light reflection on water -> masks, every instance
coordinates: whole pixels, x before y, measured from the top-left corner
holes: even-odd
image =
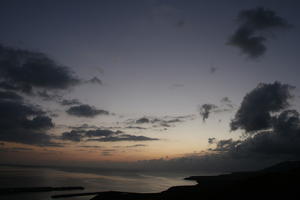
[[[48,187],[77,186],[81,186],[85,187],[85,190],[74,191],[56,192],[36,193],[0,196],[1,199],[6,200],[50,200],[52,195],[64,193],[90,192],[101,191],[109,191],[113,190],[116,191],[139,192],[159,192],[167,189],[172,186],[179,185],[192,185],[196,183],[183,180],[181,179],[189,175],[187,174],[172,174],[156,173],[112,172],[84,173],[60,171],[60,170],[45,168],[31,168],[9,167],[0,167],[0,188],[17,187]],[[78,200],[86,200],[91,198],[91,196],[87,197],[77,197],[71,199]]]

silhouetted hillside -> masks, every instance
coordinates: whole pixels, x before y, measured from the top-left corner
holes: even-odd
[[[91,199],[94,200],[108,200],[112,199],[117,200],[153,200],[196,199],[263,199],[261,198],[270,199],[274,198],[291,199],[297,199],[299,187],[300,173],[300,161],[290,161],[288,162],[284,162],[262,170],[251,172],[241,172],[215,176],[195,176],[186,178],[186,180],[194,180],[198,182],[198,184],[194,186],[180,186],[172,187],[167,190],[160,193],[150,193],[146,194],[118,192],[111,192],[99,193],[99,195]]]

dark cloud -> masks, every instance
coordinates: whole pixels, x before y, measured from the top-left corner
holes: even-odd
[[[65,140],[76,142],[85,141],[91,141],[108,142],[129,141],[146,141],[159,140],[156,138],[152,138],[144,136],[139,136],[127,134],[125,134],[121,131],[114,131],[107,129],[97,129],[93,130],[70,130],[72,131],[62,133],[60,139]]]
[[[105,137],[96,139],[92,139],[88,140],[91,141],[108,142],[112,142],[129,141],[151,141],[160,140],[157,138],[152,138],[144,136],[140,136],[125,134],[121,134],[123,135],[113,136]]]
[[[33,87],[39,88],[52,89],[66,89],[70,87],[80,83],[79,79],[75,77],[68,67],[63,66],[57,63],[42,53],[18,49],[12,48],[7,47],[0,45],[0,78],[2,82],[0,85],[6,89],[20,90],[24,92],[31,92]]]
[[[14,142],[19,143],[35,145],[42,146],[55,146],[59,145],[52,142],[52,137],[45,132],[54,126],[50,117],[45,116],[43,111],[36,107],[31,105],[26,104],[21,101],[8,101],[4,99],[0,99],[0,141]]]
[[[100,146],[92,146],[86,145],[82,145],[78,147],[87,148],[103,148]]]
[[[132,124],[141,124],[151,126],[150,128],[157,128],[170,127],[174,127],[176,124],[185,122],[185,121],[189,120],[193,120],[195,116],[193,115],[185,115],[183,116],[172,116],[154,117],[143,117],[133,121],[132,120],[127,123]],[[145,127],[141,127],[144,129],[145,129]],[[140,129],[142,128],[137,128]]]
[[[38,90],[37,95],[43,99],[44,100],[49,101],[53,100],[57,100],[61,99],[61,96],[54,92],[50,92],[46,90],[42,90],[44,91],[39,91]]]
[[[225,140],[216,141],[215,139],[214,143],[216,143],[216,148],[213,150],[216,151],[224,152],[229,151],[234,151],[235,148],[239,145],[241,141],[240,140],[227,139]]]
[[[210,144],[214,144],[216,140],[216,138],[212,137],[214,138],[208,138],[208,143]]]
[[[243,100],[240,107],[234,117],[230,124],[231,130],[243,129],[247,133],[251,133],[262,130],[267,129],[271,127],[272,117],[273,113],[281,111],[289,106],[288,100],[292,97],[290,90],[295,88],[287,84],[282,84],[279,82],[275,82],[270,84],[261,83],[253,90],[246,95]]]
[[[279,162],[290,160],[298,160],[300,156],[300,122],[299,113],[294,110],[286,110],[275,116],[271,127],[269,130],[259,132],[254,135],[249,136],[244,139],[236,140],[232,139],[216,140],[216,138],[209,138],[209,143],[216,146],[204,152],[195,153],[192,155],[188,155],[173,159],[161,159],[140,161],[133,164],[138,168],[142,169],[161,170],[168,169],[168,171],[177,170],[193,170],[214,172],[243,171],[257,169]]]
[[[60,103],[61,105],[66,106],[81,105],[82,103],[77,99],[73,99],[67,100],[69,99],[63,99]]]
[[[14,92],[8,91],[0,91],[0,99],[6,100],[21,101],[23,100],[23,97]]]
[[[201,105],[199,111],[200,109],[200,115],[202,116],[203,122],[209,118],[212,113],[216,114],[220,113],[229,112],[233,110],[234,109],[234,105],[228,97],[225,97],[220,100],[221,104],[219,105],[217,105],[209,103]]]
[[[31,120],[25,121],[24,123],[24,127],[29,128],[27,129],[43,130],[47,130],[54,127],[54,123],[53,125],[52,120],[50,117],[46,116],[37,116],[35,117]]]
[[[239,28],[235,32],[229,39],[228,44],[240,48],[243,53],[247,55],[251,58],[255,58],[260,56],[264,54],[266,50],[265,41],[269,38],[267,34],[279,28],[283,29],[291,27],[286,20],[280,17],[273,11],[262,7],[259,7],[254,9],[244,10],[239,13],[237,20],[239,24]]]
[[[290,27],[289,23],[284,19],[276,14],[275,11],[261,7],[258,7],[254,9],[245,10],[241,11],[238,16],[238,20],[243,26],[250,27],[255,30],[265,30],[271,28],[285,28]]]
[[[278,158],[285,159],[294,159],[299,158],[300,154],[300,122],[299,113],[295,110],[285,110],[273,119],[272,127],[268,130],[259,132],[254,135],[243,140],[232,140],[234,139],[222,140],[216,142],[216,147],[213,151],[218,151],[223,154],[227,154],[236,159],[242,158],[267,159],[274,159]]]
[[[94,117],[98,115],[109,115],[109,112],[105,110],[97,109],[96,108],[86,104],[80,104],[82,105],[74,106],[70,107],[66,112],[70,115],[76,116],[79,117]]]
[[[98,137],[96,138],[103,137],[107,137],[123,133],[120,131],[114,131],[106,129],[96,129],[94,130],[71,130],[70,132],[66,132],[62,133],[61,139],[64,140],[68,140],[72,141],[77,142],[84,140],[87,138],[91,138]]]
[[[145,147],[149,145],[141,144],[134,144],[136,145],[130,145],[125,147],[128,148],[132,148],[141,147]]]
[[[216,146],[211,150],[218,153],[213,155],[224,157],[237,160],[248,159],[257,162],[264,160],[283,161],[283,160],[298,159],[300,156],[300,116],[297,110],[285,110],[289,105],[288,101],[292,96],[289,91],[294,87],[276,82],[271,84],[260,84],[253,90],[246,95],[243,100],[239,109],[236,114],[235,118],[232,122],[231,126],[234,130],[238,128],[245,130],[248,135],[242,139],[236,140],[231,139],[221,140],[217,141],[214,137],[209,139],[209,144],[215,144]]]
[[[60,139],[65,140],[76,142],[77,142],[81,141],[84,136],[82,131],[71,130],[70,132],[66,132],[62,133],[61,137],[60,138]]]
[[[137,120],[136,121],[137,124],[148,123],[150,123],[150,120],[148,118],[144,117],[142,118],[141,118]]]
[[[99,127],[94,125],[90,125],[85,123],[77,126],[69,126],[68,128],[75,130],[79,130],[94,129],[98,129]]]
[[[30,151],[34,149],[31,148],[17,147],[0,147],[0,152],[15,152]]]
[[[27,84],[17,85],[13,83],[3,80],[5,81],[0,81],[0,88],[4,89],[5,90],[18,91],[23,92],[28,94],[32,94],[32,86]]]
[[[218,108],[216,105],[212,104],[204,104],[200,106],[200,114],[202,117],[204,123],[206,119],[208,119],[209,116],[211,112]]]
[[[260,84],[253,90],[247,94],[241,104],[236,116],[248,116],[251,121],[251,133],[237,139],[228,139],[218,140],[213,137],[208,139],[208,143],[215,146],[205,151],[195,153],[172,159],[160,159],[139,161],[134,163],[130,167],[147,170],[163,170],[167,169],[168,171],[177,170],[192,170],[212,172],[244,171],[257,169],[279,162],[290,160],[299,160],[300,154],[300,116],[299,112],[295,110],[287,109],[288,101],[291,97],[290,91],[293,87],[289,85],[276,82],[271,84]],[[271,121],[268,120],[267,126],[255,126],[255,123],[261,124],[263,113],[271,114]],[[239,127],[246,131],[249,131],[248,127]],[[247,110],[242,112],[241,110]]]
[[[136,129],[143,130],[148,129],[143,127],[137,126],[128,126],[125,128],[130,129]]]
[[[251,58],[256,58],[264,54],[266,50],[266,46],[264,44],[264,40],[265,42],[266,38],[262,36],[253,36],[254,32],[253,30],[242,27],[243,28],[240,28],[233,34],[229,40],[229,44],[233,46],[235,46],[241,49],[242,53],[246,54]]]
[[[105,156],[109,156],[113,155],[114,151],[115,152],[117,151],[114,149],[106,149],[101,151],[101,155]]]
[[[118,130],[116,131],[108,130],[98,129],[96,130],[89,130],[85,132],[85,136],[90,137],[106,137],[120,134],[123,132]]]

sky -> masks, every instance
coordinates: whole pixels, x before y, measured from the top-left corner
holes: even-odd
[[[289,159],[296,159],[300,156],[299,95],[299,57],[300,45],[299,32],[299,1],[259,0],[200,1],[186,0],[105,0],[101,1],[67,0],[1,0],[0,5],[0,149],[1,163],[50,165],[107,166],[145,167],[152,166],[160,169],[172,167],[179,169],[213,169],[217,166],[231,168],[253,167],[267,163]]]

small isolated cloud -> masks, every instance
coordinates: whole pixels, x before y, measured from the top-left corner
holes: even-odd
[[[209,116],[211,112],[212,112],[219,107],[213,104],[204,104],[200,106],[200,114],[202,117],[204,123],[206,119],[208,119]]]
[[[267,48],[265,42],[270,36],[270,31],[272,34],[275,30],[282,29],[286,29],[292,26],[284,19],[279,16],[273,11],[262,7],[258,7],[258,8],[246,10],[241,11],[238,16],[237,19],[239,26],[238,28],[229,39],[228,44],[237,47],[241,49],[242,53],[246,54],[251,58],[256,58],[262,56],[265,52]]]
[[[202,117],[204,123],[208,118],[209,118],[212,113],[216,114],[219,113],[229,112],[233,110],[234,109],[234,105],[231,100],[227,97],[225,97],[220,100],[221,104],[220,105],[210,104],[212,103],[202,104],[200,107],[200,114]]]
[[[256,88],[247,94],[242,101],[241,105],[230,124],[231,130],[243,129],[248,133],[250,134],[256,131],[263,130],[270,128],[272,124],[273,119],[271,114],[281,111],[289,106],[289,101],[292,96],[290,92],[294,87],[287,84],[282,84],[279,82],[275,82],[270,84],[263,83],[259,84]]]
[[[100,115],[109,115],[109,112],[105,110],[98,109],[92,106],[85,104],[80,104],[82,105],[74,106],[70,107],[66,112],[70,115],[71,115],[79,117],[87,117],[91,118]]]

